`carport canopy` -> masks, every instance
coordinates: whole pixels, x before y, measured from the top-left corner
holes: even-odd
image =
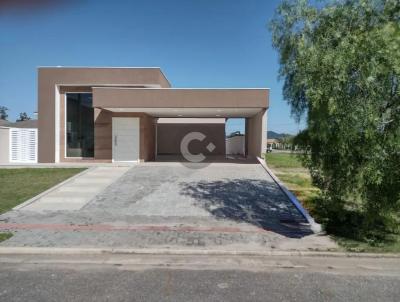
[[[109,87],[93,87],[93,107],[107,110],[112,112],[129,113],[145,113],[156,118],[165,117],[220,118],[246,118],[246,133],[248,154],[253,157],[260,156],[265,152],[266,122],[266,112],[269,106],[269,89],[263,88],[221,88],[217,89],[211,88],[202,89],[198,88],[144,88],[122,87]]]
[[[99,108],[108,110],[114,112],[141,112],[156,117],[223,117],[228,118],[239,117],[250,118],[266,110],[269,105],[269,89],[186,89],[164,88],[137,88],[115,87],[93,87],[93,106]]]

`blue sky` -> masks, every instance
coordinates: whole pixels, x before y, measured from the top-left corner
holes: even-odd
[[[282,98],[282,83],[278,82],[278,55],[271,45],[271,36],[267,28],[267,23],[271,18],[278,1],[255,0],[174,0],[118,1],[86,0],[82,1],[66,1],[61,5],[25,10],[9,9],[0,13],[0,104],[9,108],[9,120],[14,120],[20,112],[25,111],[32,115],[37,105],[37,66],[160,66],[174,87],[267,87],[271,89],[270,106],[268,117],[268,130],[283,132],[296,133],[299,127],[290,116],[290,109]],[[240,123],[232,122],[229,126],[229,132],[241,127]]]

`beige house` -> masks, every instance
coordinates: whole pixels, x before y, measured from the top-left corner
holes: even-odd
[[[268,149],[270,147],[273,149],[281,149],[282,145],[281,141],[278,139],[267,139],[267,145]]]
[[[172,88],[170,83],[159,68],[105,68],[73,67],[42,67],[38,69],[39,135],[38,162],[43,163],[74,162],[82,161],[101,162],[155,161],[158,155],[179,155],[182,138],[189,132],[202,132],[205,136],[204,140],[196,140],[189,145],[192,153],[200,152],[218,155],[225,155],[225,119],[230,118],[246,118],[246,137],[245,148],[246,156],[253,157],[260,156],[265,150],[266,115],[269,104],[269,89],[226,89]],[[205,148],[211,141],[213,148],[209,149]]]

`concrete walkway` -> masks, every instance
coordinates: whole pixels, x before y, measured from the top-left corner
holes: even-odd
[[[40,212],[49,211],[74,211],[79,210],[98,194],[129,170],[129,167],[95,167],[97,168],[92,168],[65,182],[61,186],[57,186],[25,203],[15,208],[21,210]]]

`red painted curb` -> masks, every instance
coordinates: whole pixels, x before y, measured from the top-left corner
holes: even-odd
[[[117,231],[150,232],[169,232],[173,231],[180,232],[189,232],[232,233],[264,233],[269,231],[261,228],[257,228],[253,230],[248,230],[232,227],[202,227],[180,226],[176,227],[174,226],[152,225],[117,226],[101,224],[88,225],[50,224],[27,224],[5,223],[0,223],[0,230],[40,230],[63,231],[87,231],[104,232]]]

